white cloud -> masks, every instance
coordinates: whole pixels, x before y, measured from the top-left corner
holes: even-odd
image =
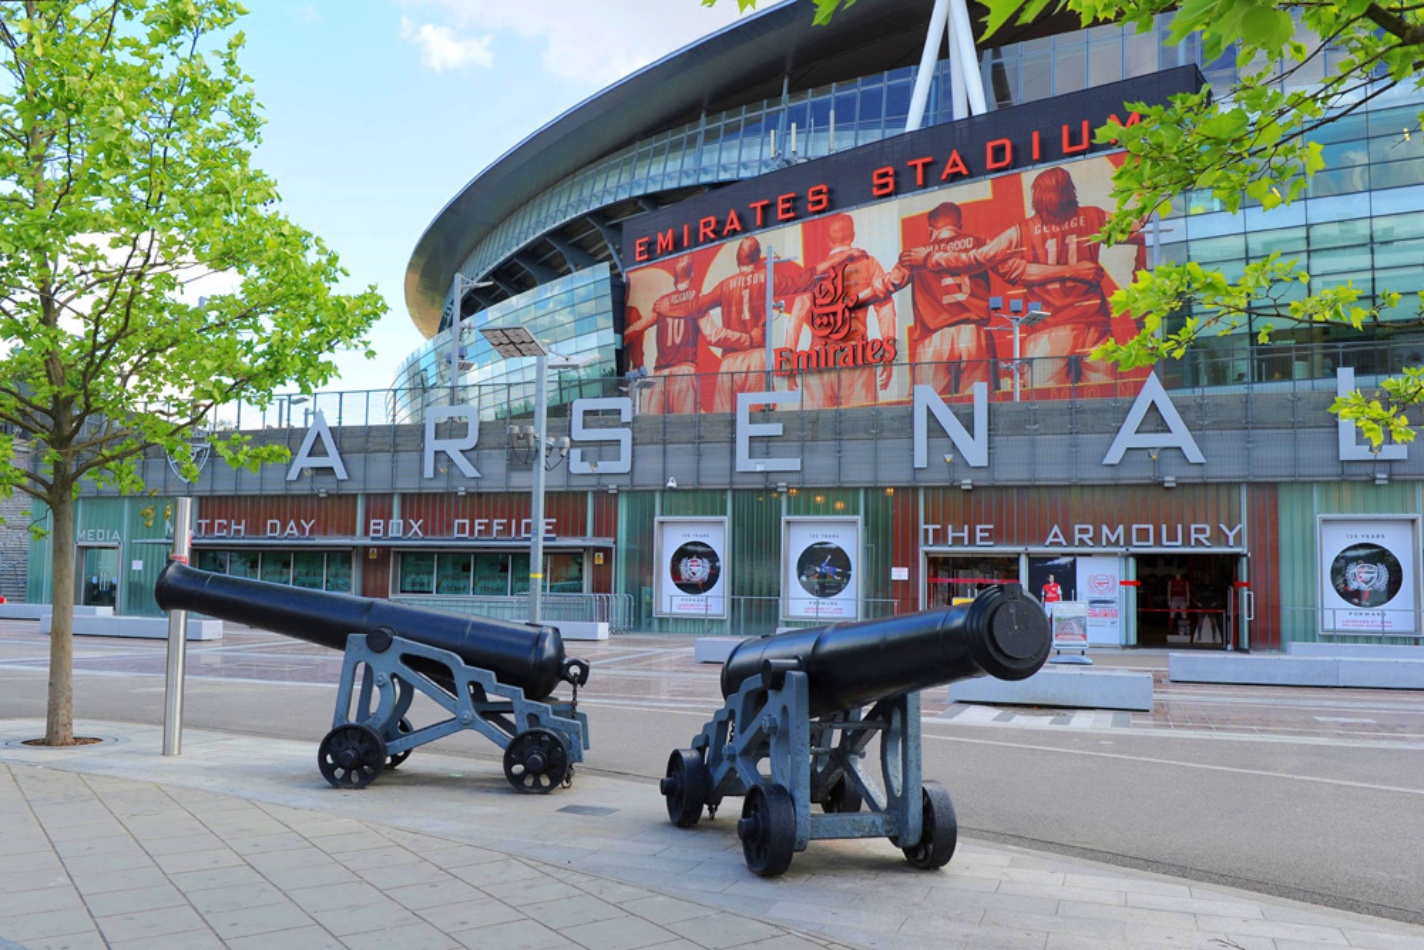
[[[739,18],[738,0],[721,0],[712,8],[704,8],[698,0],[470,0],[403,0],[404,8],[422,21],[418,29],[410,19],[403,19],[401,36],[422,46],[422,58],[430,68],[439,69],[431,52],[437,42],[459,50],[475,45],[488,60],[471,60],[490,67],[502,33],[543,45],[542,66],[551,75],[599,88]],[[769,7],[777,0],[763,0],[759,8]],[[478,39],[463,39],[468,35],[483,33]]]
[[[470,66],[488,68],[494,65],[494,57],[490,48],[494,37],[488,36],[465,38],[457,35],[455,29],[448,25],[429,23],[416,24],[407,17],[402,17],[400,32],[402,39],[412,43],[420,49],[422,64],[439,73],[462,70]]]

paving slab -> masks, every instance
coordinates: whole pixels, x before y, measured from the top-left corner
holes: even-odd
[[[745,869],[731,813],[683,830],[670,825],[655,782],[579,772],[570,788],[531,797],[510,790],[498,764],[425,753],[360,792],[332,790],[317,774],[314,748],[300,742],[187,730],[183,755],[164,757],[159,727],[113,722],[85,722],[85,731],[112,737],[102,744],[56,751],[16,744],[43,731],[39,720],[0,722],[0,838],[37,869],[32,882],[45,901],[0,919],[0,950],[58,945],[112,947],[563,947],[878,947],[991,948],[1328,945],[1424,948],[1422,927],[962,837],[951,865],[936,873],[915,870],[884,840],[814,841],[783,876],[764,881]],[[102,831],[95,849],[60,845],[85,841],[84,828]]]

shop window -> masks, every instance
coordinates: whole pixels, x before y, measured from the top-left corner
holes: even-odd
[[[261,557],[260,577],[264,582],[280,584],[290,584],[292,571],[291,555],[281,552],[264,552]]]
[[[353,587],[352,578],[352,558],[350,552],[332,552],[327,555],[327,564],[325,584],[328,591],[347,593],[351,592]]]
[[[584,580],[583,575],[584,559],[581,552],[552,554],[548,558],[548,568],[546,572],[546,590],[551,593],[582,593],[584,589]]]
[[[436,594],[465,596],[471,593],[472,556],[467,554],[455,554],[443,553],[436,556]]]
[[[482,596],[507,596],[510,591],[510,569],[508,556],[503,554],[476,554],[473,561],[473,593]]]
[[[234,551],[229,553],[228,564],[228,572],[233,576],[251,578],[255,579],[259,577],[261,560],[260,556],[257,552],[241,551]]]
[[[198,569],[215,573],[227,573],[227,552],[205,550],[197,552],[196,565]]]
[[[509,574],[510,580],[510,593],[514,595],[524,595],[529,593],[529,569],[530,559],[528,554],[515,554],[510,556]]]
[[[304,589],[319,590],[324,589],[324,578],[326,557],[323,552],[300,551],[295,553],[292,557],[293,563],[293,586]]]
[[[399,589],[400,594],[430,594],[433,590],[435,555],[431,553],[420,553],[408,552],[400,555]]]

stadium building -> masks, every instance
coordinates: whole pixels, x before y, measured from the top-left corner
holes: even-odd
[[[1075,617],[1090,644],[1280,650],[1289,640],[1421,638],[1420,449],[1370,443],[1327,411],[1338,394],[1420,361],[1424,339],[1382,327],[1365,334],[1328,327],[1281,331],[1262,345],[1255,326],[1207,341],[1183,359],[1127,374],[1089,358],[1097,343],[1134,334],[1133,319],[1113,316],[1105,300],[1137,270],[1162,261],[1197,261],[1232,274],[1275,251],[1304,261],[1315,289],[1346,282],[1414,295],[1424,287],[1424,149],[1418,93],[1388,90],[1318,132],[1328,166],[1289,208],[1226,213],[1207,196],[1188,194],[1117,247],[1095,242],[1121,155],[1091,136],[1107,119],[1136,120],[1129,104],[1235,80],[1234,51],[1203,63],[1198,42],[1166,43],[1167,23],[1148,33],[1053,16],[984,41],[961,1],[885,0],[857,3],[815,28],[810,0],[772,6],[644,68],[554,119],[473,178],[431,222],[407,265],[406,304],[422,338],[390,392],[293,396],[265,412],[240,408],[225,424],[291,445],[294,461],[253,474],[210,465],[188,486],[155,458],[145,474],[161,499],[81,498],[80,600],[150,614],[172,496],[197,497],[197,566],[287,583],[519,616],[532,576],[543,575],[545,620],[606,622],[616,629],[742,634],[933,607],[1000,581],[1017,581]],[[46,546],[33,546],[30,600],[47,598]],[[543,564],[529,564],[538,521]]]

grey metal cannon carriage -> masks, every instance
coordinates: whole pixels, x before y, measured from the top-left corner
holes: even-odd
[[[574,768],[589,747],[587,717],[577,710],[577,688],[588,681],[589,663],[566,656],[557,628],[465,616],[338,593],[313,591],[197,570],[175,561],[166,566],[154,587],[158,604],[163,610],[188,609],[345,652],[332,729],[319,744],[318,763],[322,775],[336,788],[359,789],[369,784],[385,769],[397,767],[419,746],[467,728],[482,734],[504,750],[503,765],[508,782],[521,793],[544,793],[571,782]],[[407,717],[417,694],[424,694],[450,716],[416,729]],[[562,681],[572,685],[572,700],[556,701],[550,696]]]
[[[1024,679],[1043,667],[1051,648],[1050,628],[1041,604],[1015,584],[989,588],[970,603],[933,611],[807,629],[744,641],[727,658],[720,677],[725,704],[693,740],[691,748],[673,750],[660,786],[671,822],[681,827],[692,827],[706,810],[712,818],[725,796],[744,796],[737,831],[748,868],[762,877],[782,874],[812,839],[888,837],[917,868],[938,869],[950,861],[957,842],[957,821],[950,796],[938,783],[922,781],[919,690],[987,673],[1006,680]],[[869,744],[879,736],[879,780],[865,764]],[[820,804],[824,813],[812,815],[811,804]]]

